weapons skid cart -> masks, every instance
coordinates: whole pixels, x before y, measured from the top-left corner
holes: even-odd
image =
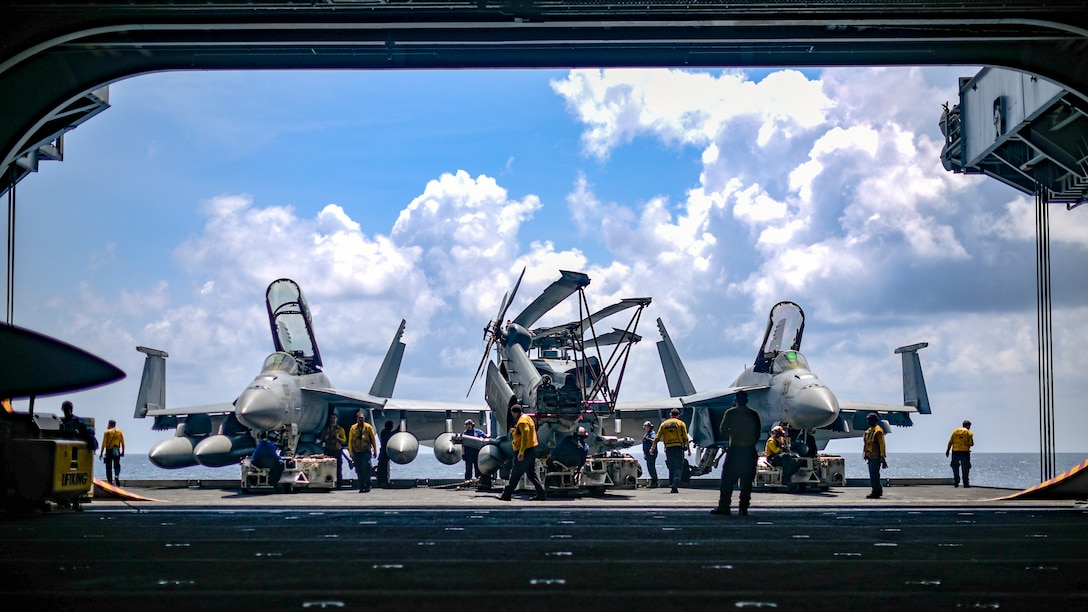
[[[295,454],[299,438],[296,427],[292,427],[292,431],[285,436],[284,455],[281,460],[282,470],[277,478],[274,474],[277,470],[270,468],[263,468],[253,465],[249,456],[241,460],[241,489],[245,492],[273,492],[279,490],[286,492],[296,492],[300,490],[333,490],[336,486],[336,476],[337,462],[336,458],[322,455],[299,455]]]
[[[793,484],[794,490],[814,490],[827,491],[831,486],[845,486],[844,458],[836,455],[820,455],[816,457],[793,457],[801,466],[788,482],[783,482],[783,467],[771,465],[764,456],[758,457],[755,486],[772,490],[789,490]]]

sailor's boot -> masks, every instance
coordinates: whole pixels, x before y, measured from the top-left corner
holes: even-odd
[[[739,514],[743,516],[748,515],[748,511],[750,504],[751,498],[751,494],[749,493],[746,494],[742,491],[739,504]]]
[[[720,498],[719,501],[718,506],[710,511],[711,514],[718,515],[729,515],[731,512],[731,497],[727,498]]]

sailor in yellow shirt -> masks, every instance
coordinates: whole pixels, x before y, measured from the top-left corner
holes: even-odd
[[[872,491],[866,498],[876,499],[882,497],[882,486],[880,480],[880,468],[887,468],[885,443],[884,439],[885,433],[883,429],[879,424],[879,416],[875,413],[870,413],[867,417],[868,428],[863,436],[864,444],[863,458],[867,460]]]
[[[336,412],[331,412],[327,419],[327,424],[320,434],[319,440],[322,444],[324,454],[337,460],[335,483],[337,489],[341,488],[342,480],[343,450],[347,442],[347,436],[343,427],[339,426]]]
[[[360,411],[357,415],[357,422],[351,427],[348,437],[349,452],[352,454],[358,481],[358,492],[363,493],[371,491],[371,458],[377,456],[377,444],[375,431],[372,425],[366,421],[364,412]]]
[[[119,486],[120,464],[120,458],[124,456],[125,446],[123,432],[116,428],[116,420],[108,420],[108,427],[103,436],[103,441],[100,450],[100,458],[104,460],[107,480],[111,484]]]
[[[678,487],[682,476],[684,463],[684,453],[691,454],[687,426],[680,418],[680,410],[674,407],[670,412],[670,418],[664,421],[659,427],[654,444],[655,450],[658,443],[665,443],[666,465],[668,467],[671,493],[678,493]]]
[[[970,457],[973,444],[973,434],[970,430],[971,424],[970,420],[963,420],[961,428],[954,429],[946,448],[946,458],[951,454],[951,466],[954,478],[954,486],[958,488],[961,478],[961,471],[964,488],[970,488],[969,477],[971,466]]]
[[[509,479],[499,499],[506,501],[511,501],[511,496],[524,474],[534,487],[536,492],[535,500],[546,500],[545,490],[537,475],[536,464],[538,441],[535,422],[532,417],[523,413],[523,409],[521,405],[516,404],[510,408],[510,415],[518,419],[514,428],[511,429],[512,445],[516,454]]]

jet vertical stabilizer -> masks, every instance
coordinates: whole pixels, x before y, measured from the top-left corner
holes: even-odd
[[[374,396],[388,398],[392,396],[397,379],[405,348],[405,344],[400,341],[405,329],[406,321],[402,319],[399,327],[389,347],[382,364],[376,376],[369,393]]]
[[[919,414],[931,414],[931,408],[917,350],[928,347],[928,343],[924,342],[897,348],[894,352],[902,355],[903,383],[903,405],[916,407]]]
[[[696,391],[661,319],[657,318],[657,324],[662,340],[657,343],[657,348],[669,391],[671,397],[679,397],[696,394]]]
[[[149,410],[165,410],[165,360],[168,356],[167,352],[156,349],[139,346],[136,349],[146,355],[139,391],[134,413],[134,418],[145,418]]]

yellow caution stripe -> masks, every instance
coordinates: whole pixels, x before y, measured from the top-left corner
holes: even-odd
[[[119,487],[94,477],[94,485],[101,491],[120,498],[135,501],[141,501],[162,502],[163,500],[154,499],[135,494]]]
[[[997,498],[1001,500],[1022,499],[1088,499],[1088,459],[1063,473],[1037,485],[1005,497]]]

